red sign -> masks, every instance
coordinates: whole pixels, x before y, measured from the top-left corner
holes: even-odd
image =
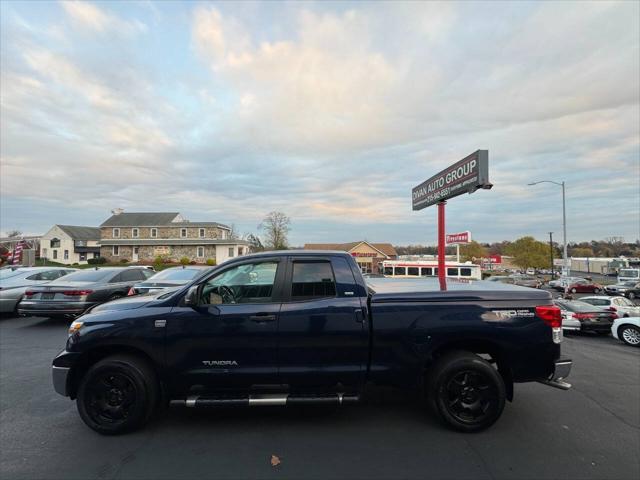
[[[471,233],[468,231],[459,233],[451,234],[446,234],[446,244],[465,244],[471,242]]]
[[[501,255],[492,255],[489,257],[490,263],[495,264],[500,264],[502,263],[502,259]]]

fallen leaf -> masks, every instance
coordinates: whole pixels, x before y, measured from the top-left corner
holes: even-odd
[[[281,462],[281,461],[279,457],[275,455],[272,455],[271,458],[271,464],[273,467],[278,466]]]

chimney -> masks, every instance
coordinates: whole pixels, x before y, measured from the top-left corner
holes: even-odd
[[[124,212],[124,209],[120,208],[116,208],[110,211],[114,215],[119,215]]]

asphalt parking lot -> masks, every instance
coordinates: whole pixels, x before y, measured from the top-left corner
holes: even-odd
[[[265,478],[503,478],[634,478],[640,478],[640,350],[625,346],[610,337],[572,336],[565,340],[564,353],[575,360],[570,380],[575,387],[567,393],[538,384],[517,385],[514,403],[508,404],[500,421],[492,429],[468,436],[447,430],[423,410],[413,395],[389,390],[370,390],[365,404],[337,410],[242,409],[234,410],[171,410],[142,431],[119,437],[103,437],[88,429],[79,418],[73,402],[54,393],[50,378],[50,361],[65,343],[67,322],[36,318],[0,318],[0,478],[64,479]],[[271,466],[272,454],[280,458],[280,465]]]

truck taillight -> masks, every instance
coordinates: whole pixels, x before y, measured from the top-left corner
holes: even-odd
[[[553,328],[561,328],[562,324],[562,318],[561,311],[558,307],[551,305],[547,306],[537,306],[535,309],[536,315],[544,321],[548,325]]]

